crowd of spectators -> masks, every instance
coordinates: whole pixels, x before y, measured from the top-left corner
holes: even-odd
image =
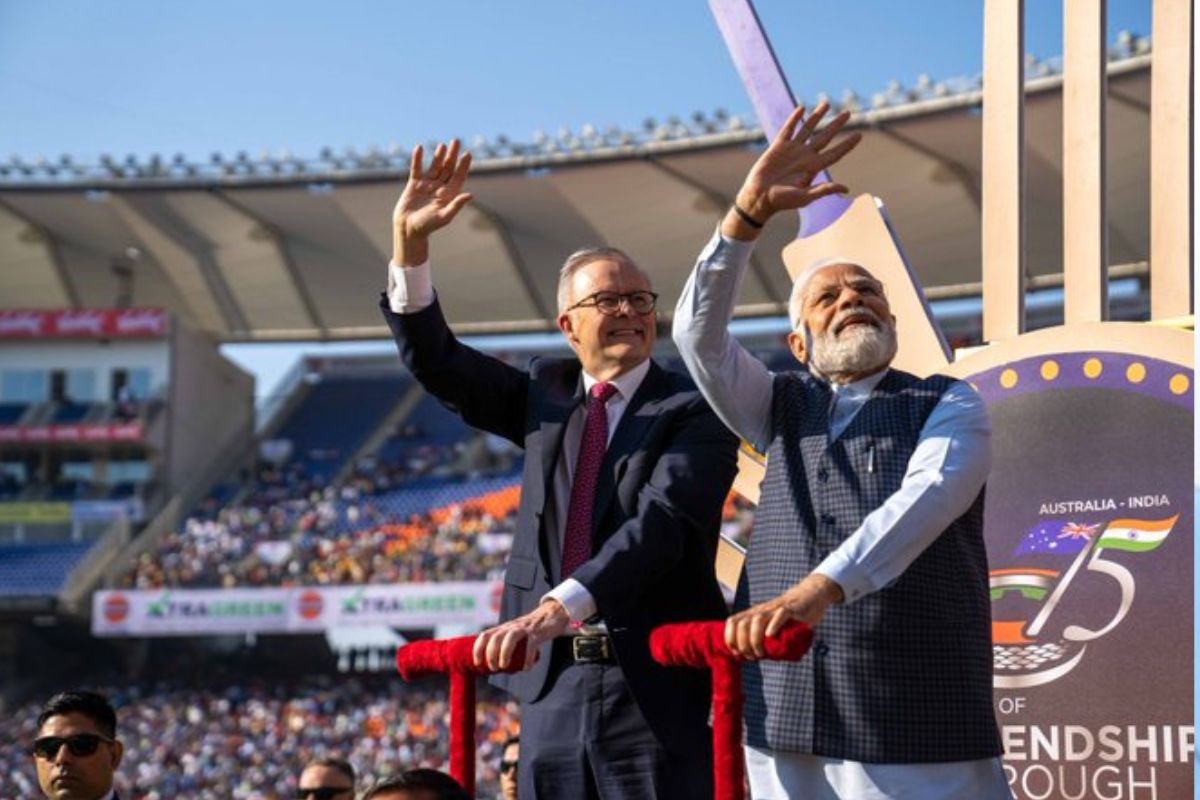
[[[381,583],[495,579],[501,576],[514,532],[518,490],[514,482],[503,490],[474,499],[426,507],[422,512],[395,512],[388,503],[394,496],[370,491],[374,486],[356,480],[301,496],[266,504],[239,503],[199,513],[188,519],[179,531],[165,535],[155,548],[142,554],[119,584],[132,589],[355,585]],[[754,507],[737,497],[728,503],[722,532],[744,546],[748,539]]]
[[[259,800],[295,796],[298,777],[305,764],[323,757],[344,757],[353,764],[363,787],[399,771],[421,767],[448,770],[448,704],[444,683],[405,684],[397,678],[336,679],[321,677],[287,687],[269,683],[239,684],[212,691],[168,685],[109,687],[102,690],[118,709],[118,736],[126,746],[115,787],[124,800],[165,800],[184,797],[194,800]],[[481,683],[477,703],[477,784],[479,797],[496,796],[503,742],[518,729],[518,704]],[[5,713],[0,730],[0,798],[37,797],[37,779],[27,749],[36,734],[37,701]]]
[[[190,517],[180,531],[166,535],[155,549],[141,555],[122,583],[126,588],[339,585],[446,580],[484,580],[501,574],[515,524],[515,503],[482,504],[469,501],[398,517],[381,505],[377,496],[365,495],[353,483],[267,506],[238,505],[221,509],[212,518]]]
[[[515,525],[519,456],[509,444],[480,436],[436,445],[425,431],[410,424],[398,426],[371,458],[360,461],[348,475],[335,483],[314,453],[277,464],[265,459],[254,474],[245,474],[201,503],[178,530],[168,533],[150,550],[142,554],[118,584],[125,589],[356,585],[378,583],[495,579],[501,576]],[[411,503],[417,485],[443,479],[469,483],[483,472],[511,475],[511,490],[503,501],[486,497],[438,503],[437,493],[431,491],[428,502]],[[722,532],[744,544],[753,514],[749,503],[730,502]]]
[[[411,424],[402,424],[383,442],[376,455],[362,459],[352,467],[349,476],[340,484],[352,486],[365,495],[385,493],[418,478],[467,472],[460,467],[464,454],[482,434],[447,443],[429,441],[421,429]],[[332,486],[334,476],[325,465],[332,464],[336,473],[343,455],[336,451],[309,450],[298,457],[287,459],[278,464],[265,459],[259,466],[250,491],[243,502],[250,505],[261,506],[324,492]]]

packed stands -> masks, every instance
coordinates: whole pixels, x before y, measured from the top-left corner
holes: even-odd
[[[122,584],[130,588],[361,584],[400,581],[485,579],[502,569],[514,524],[518,498],[515,474],[486,478],[424,478],[387,491],[363,475],[335,489],[331,487],[275,503],[226,507],[188,518],[181,531],[166,536],[155,550],[142,555]]]
[[[347,757],[358,772],[360,789],[386,775],[416,767],[448,768],[448,704],[444,682],[432,681],[409,686],[396,677],[355,678],[314,676],[287,685],[267,680],[240,682],[208,688],[168,683],[128,683],[98,689],[111,698],[118,711],[118,733],[126,749],[115,787],[126,800],[258,800],[294,796],[300,771],[311,760],[323,757]],[[14,707],[0,727],[0,798],[32,797],[38,794],[36,775],[26,749],[35,736],[39,699]],[[481,682],[477,707],[478,764],[477,769],[479,797],[495,796],[501,748],[504,739],[517,730],[518,704]]]

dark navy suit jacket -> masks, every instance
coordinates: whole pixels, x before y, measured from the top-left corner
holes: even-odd
[[[722,618],[728,612],[713,571],[721,511],[736,470],[737,440],[716,417],[688,377],[661,369],[654,362],[613,432],[602,466],[593,509],[593,557],[571,575],[590,591],[610,633],[623,674],[649,726],[669,750],[711,746],[707,722],[710,699],[710,678],[705,671],[658,666],[649,655],[648,635],[657,626],[666,622]],[[558,533],[544,529],[543,518],[568,419],[583,400],[580,362],[574,359],[535,359],[525,372],[461,344],[450,331],[437,302],[417,314],[392,314],[385,297],[380,303],[403,360],[424,387],[477,428],[501,435],[525,449],[525,463],[517,526],[505,578],[500,618],[507,620],[530,612],[552,586],[557,571],[547,560],[544,538]],[[524,701],[536,701],[545,688],[551,660],[548,644],[532,671],[497,678],[497,682]]]

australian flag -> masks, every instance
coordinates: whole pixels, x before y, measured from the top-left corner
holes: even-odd
[[[1059,521],[1041,521],[1027,532],[1012,555],[1017,556],[1028,553],[1039,553],[1073,555],[1089,547],[1101,528],[1101,523],[1089,525],[1071,522],[1065,523]]]

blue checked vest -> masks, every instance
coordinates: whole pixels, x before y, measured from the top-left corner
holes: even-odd
[[[893,584],[846,605],[832,605],[816,627],[813,648],[800,663],[748,662],[743,671],[747,744],[755,747],[875,763],[910,763],[972,760],[996,756],[1001,750],[992,704],[992,660],[986,550],[983,539],[983,491],[968,510],[951,524]],[[838,440],[828,441],[831,390],[802,370],[775,375],[773,394],[773,438],[746,561],[735,604],[739,610],[775,597],[803,578],[860,526],[861,521],[899,488],[924,423],[953,379],[941,375],[923,379],[890,369]]]

